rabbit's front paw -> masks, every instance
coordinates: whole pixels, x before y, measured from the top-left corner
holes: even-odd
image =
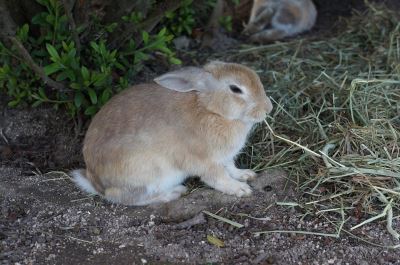
[[[232,179],[232,183],[231,181],[228,185],[226,185],[222,191],[227,194],[232,195],[233,195],[240,197],[249,196],[253,193],[252,192],[251,188],[247,183],[238,181]]]
[[[232,178],[233,178],[240,181],[244,181],[251,180],[255,178],[256,178],[257,174],[253,171],[249,169],[237,169],[231,174]]]
[[[183,185],[179,185],[168,191],[166,191],[164,196],[163,201],[166,202],[178,199],[183,194],[187,192],[187,188]]]

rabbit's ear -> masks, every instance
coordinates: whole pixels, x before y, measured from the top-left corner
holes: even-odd
[[[153,80],[159,85],[172,90],[180,92],[186,92],[194,90],[199,91],[205,91],[215,89],[218,82],[212,75],[211,73],[207,72],[201,68],[193,67],[185,67],[185,68],[167,73],[156,78]]]

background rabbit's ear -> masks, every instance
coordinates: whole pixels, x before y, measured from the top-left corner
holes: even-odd
[[[205,91],[215,88],[213,87],[218,81],[213,77],[211,73],[207,72],[201,68],[193,67],[186,67],[179,70],[167,73],[156,78],[153,80],[159,85],[172,90],[180,92],[186,92],[194,90],[199,91]]]

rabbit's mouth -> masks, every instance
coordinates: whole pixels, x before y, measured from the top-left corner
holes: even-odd
[[[257,123],[263,121],[266,117],[266,113],[261,111],[252,111],[247,117],[248,121],[255,123]]]

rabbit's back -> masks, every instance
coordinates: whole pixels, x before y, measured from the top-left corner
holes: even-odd
[[[103,144],[110,140],[117,140],[134,135],[138,136],[144,130],[147,134],[152,131],[165,130],[165,127],[170,125],[171,120],[174,120],[174,125],[179,126],[184,123],[181,116],[188,113],[187,108],[191,106],[195,98],[194,92],[180,93],[163,88],[156,84],[146,84],[134,86],[114,96],[96,115],[93,119],[88,130],[85,141],[86,144],[94,140],[99,141]]]
[[[173,141],[176,136],[175,132],[181,127],[187,127],[187,119],[188,110],[193,104],[195,97],[194,92],[182,93],[177,92],[166,89],[156,84],[144,84],[132,87],[116,95],[96,114],[91,123],[85,137],[83,151],[85,161],[88,166],[95,165],[97,169],[93,168],[93,171],[102,171],[99,165],[107,166],[109,164],[122,163],[132,152],[139,153],[143,153],[145,147],[149,148],[146,142],[151,142],[152,146],[157,146],[157,141],[165,141],[165,139]],[[161,138],[159,134],[163,134]]]

